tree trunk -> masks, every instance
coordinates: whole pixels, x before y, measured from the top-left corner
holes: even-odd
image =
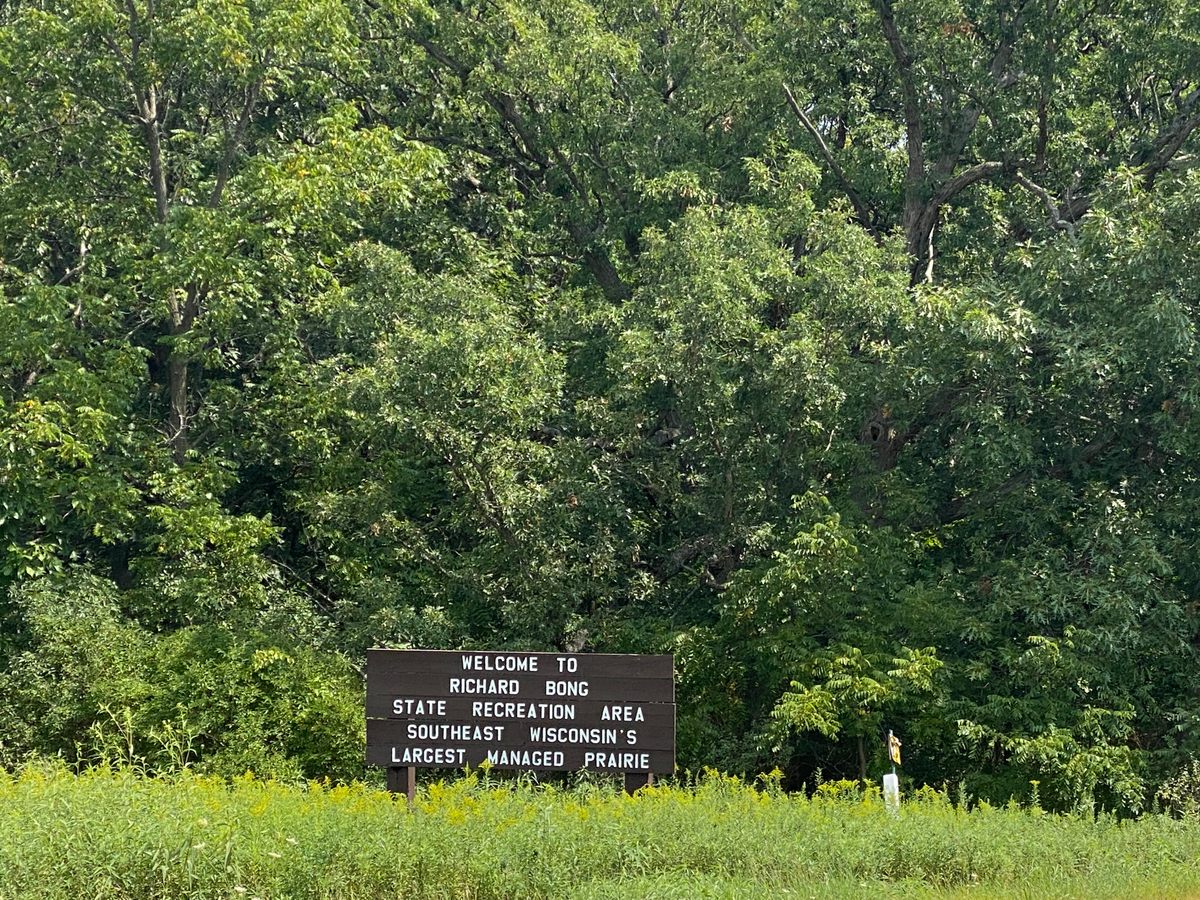
[[[904,226],[911,263],[910,284],[932,283],[935,257],[934,238],[941,207],[932,202],[922,203],[917,199],[908,198],[906,202]]]
[[[188,360],[173,351],[168,366],[170,405],[168,428],[174,459],[179,466],[185,462],[189,447],[188,434]]]

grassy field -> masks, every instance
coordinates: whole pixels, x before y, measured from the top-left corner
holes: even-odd
[[[714,776],[689,787],[657,787],[630,798],[608,788],[584,786],[569,790],[491,783],[475,776],[423,788],[413,813],[381,791],[367,787],[287,786],[248,778],[231,783],[193,775],[158,781],[127,772],[99,771],[79,776],[47,767],[0,777],[0,898],[189,898],[578,897],[582,898],[917,897],[1200,897],[1200,823],[1151,816],[1135,821],[1054,816],[1034,810],[980,806],[968,812],[934,791],[907,798],[899,817],[890,816],[874,795],[863,798],[829,786],[810,799]]]

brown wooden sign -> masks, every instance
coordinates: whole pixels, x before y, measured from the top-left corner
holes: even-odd
[[[675,720],[673,661],[671,656],[514,652],[370,650],[367,662],[367,763],[392,768],[453,768],[487,764],[496,769],[568,771],[587,770],[643,774],[668,773],[674,770]]]

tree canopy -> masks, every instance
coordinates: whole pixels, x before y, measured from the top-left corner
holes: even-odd
[[[674,0],[18,0],[0,6],[0,764],[50,752],[85,761],[135,737],[155,766],[178,764],[180,748],[214,770],[351,777],[361,764],[358,666],[368,645],[674,652],[680,675],[680,764],[750,772],[781,766],[794,786],[821,774],[866,777],[883,769],[882,728],[905,735],[906,775],[1004,801],[1040,781],[1043,801],[1138,810],[1200,749],[1200,240],[1200,9],[1184,0],[783,0]]]

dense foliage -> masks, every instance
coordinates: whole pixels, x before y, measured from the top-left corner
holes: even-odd
[[[346,777],[360,771],[359,664],[368,645],[675,652],[680,674],[680,763],[752,772],[780,765],[795,786],[813,775],[878,775],[885,727],[904,735],[906,776],[1004,800],[1039,780],[1044,803],[1142,810],[1200,748],[1200,366],[1200,179],[1193,167],[1200,123],[1200,8],[1183,0],[838,0],[642,3],[619,0],[19,0],[0,5],[0,765],[51,752],[86,762],[118,744],[161,769],[195,759],[215,772]]]

